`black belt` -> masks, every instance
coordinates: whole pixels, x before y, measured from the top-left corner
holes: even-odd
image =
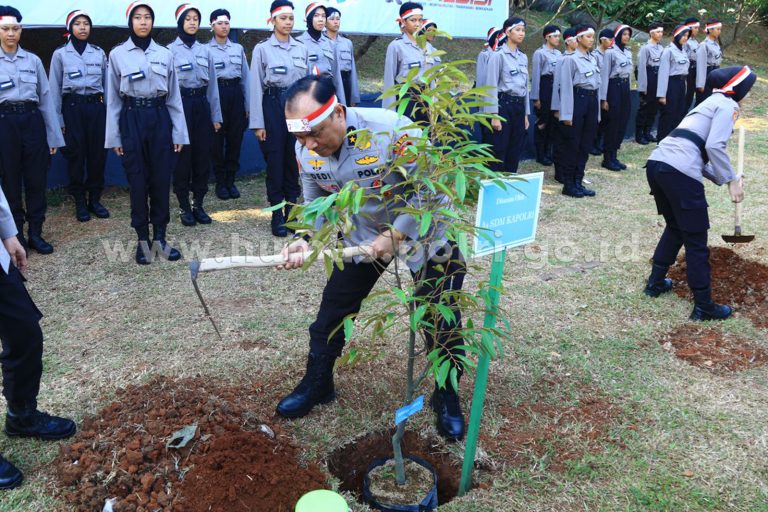
[[[270,86],[264,89],[264,95],[267,96],[281,97],[287,91],[287,87]]]
[[[351,78],[351,70],[347,70],[349,71],[340,71],[342,77],[349,78],[347,79]]]
[[[596,97],[598,92],[596,89],[587,89],[582,87],[574,86],[574,94],[578,96],[587,97]]]
[[[500,92],[498,93],[499,99],[503,99],[507,101],[510,101],[514,103],[524,103],[526,97],[524,96],[516,96],[511,94],[507,92]]]
[[[236,86],[240,84],[241,80],[240,78],[236,78],[228,79],[220,78],[216,81],[218,81],[218,85],[221,87],[229,87]]]
[[[658,74],[659,70],[659,67],[657,66],[646,66],[646,71],[653,74]]]
[[[686,129],[680,128],[676,128],[667,136],[682,138],[688,140],[696,145],[700,151],[703,161],[705,165],[709,162],[709,158],[706,149],[706,142],[699,136],[696,133]]]
[[[553,81],[555,75],[549,74],[545,75],[541,75],[540,79],[543,81]]]
[[[128,107],[137,108],[157,108],[163,106],[165,106],[166,102],[165,96],[156,97],[148,98],[139,98],[127,96],[124,99],[124,105]]]
[[[197,88],[188,88],[180,87],[181,96],[186,97],[205,96],[207,93],[207,86]]]
[[[29,101],[30,102],[4,103],[0,104],[0,114],[15,114],[28,113],[38,109],[38,103]]]
[[[609,81],[613,83],[620,83],[629,82],[629,77],[614,77],[609,79]]]
[[[69,103],[80,104],[103,103],[103,94],[99,93],[94,94],[84,95],[72,93],[67,93],[62,96],[63,101]]]
[[[669,80],[678,80],[683,81],[687,80],[688,76],[689,75],[673,75],[669,77]]]

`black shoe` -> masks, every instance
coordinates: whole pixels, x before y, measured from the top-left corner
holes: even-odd
[[[730,306],[717,304],[711,299],[711,287],[702,289],[692,289],[695,304],[692,312],[689,318],[695,321],[720,320],[724,320],[731,316],[733,310]]]
[[[666,277],[669,266],[658,265],[654,263],[652,266],[652,270],[644,290],[645,295],[655,298],[672,290],[673,286],[673,281],[669,278]]]
[[[583,183],[578,183],[577,186],[585,198],[586,197],[592,197],[596,196],[596,192],[595,191],[588,188],[584,187]]]
[[[280,237],[285,237],[288,235],[288,231],[284,224],[285,221],[282,210],[276,210],[272,212],[271,225],[271,231],[273,236]]]
[[[54,247],[49,243],[42,238],[41,234],[37,233],[29,233],[28,242],[29,248],[33,249],[37,252],[45,255],[50,254],[54,252]]]
[[[230,190],[228,186],[224,184],[217,184],[215,192],[217,197],[221,200],[228,200],[231,198],[230,194]]]
[[[91,193],[89,196],[88,206],[88,210],[92,213],[98,218],[105,219],[110,217],[110,213],[100,202],[100,193]]]
[[[84,197],[75,197],[75,213],[76,219],[80,222],[86,222],[91,220],[91,218],[87,204]]]
[[[563,195],[575,198],[583,198],[584,196],[583,192],[576,185],[566,184],[562,190],[562,195]]]
[[[594,156],[598,156],[602,155],[603,152],[602,149],[596,146],[593,146],[589,153]]]
[[[194,206],[192,212],[194,218],[198,223],[206,225],[212,223],[211,217],[207,214],[203,208],[202,204]]]
[[[166,236],[166,228],[164,227],[154,226],[154,229],[152,245],[152,253],[156,252],[158,256],[169,261],[176,261],[181,259],[181,252],[174,248],[165,240]]]
[[[230,185],[229,185],[228,189],[229,195],[231,199],[236,199],[241,197],[241,195],[238,189],[234,183]]]
[[[288,418],[296,418],[306,416],[315,405],[324,404],[335,400],[335,390],[333,380],[333,369],[336,357],[329,355],[309,353],[305,375],[293,391],[281,400],[277,406],[276,411],[279,415]]]
[[[621,171],[622,169],[613,159],[609,153],[604,153],[604,156],[601,165],[604,168],[613,171]]]
[[[648,145],[650,141],[646,138],[645,133],[642,131],[638,131],[636,130],[635,138],[635,142],[641,145]]]
[[[22,472],[6,459],[0,455],[0,490],[8,490],[16,488],[21,485],[23,478]]]
[[[191,209],[183,209],[183,208],[179,210],[179,217],[182,225],[187,226],[192,226],[196,225],[197,221],[196,222],[196,217]]]
[[[618,161],[617,152],[616,151],[612,152],[612,162],[622,170],[626,170],[627,166],[619,160]]]
[[[461,440],[464,435],[464,419],[457,392],[450,388],[440,389],[436,388],[430,399],[430,404],[436,415],[436,426],[441,436],[451,440]]]
[[[543,166],[551,166],[553,165],[553,161],[546,156],[542,156],[542,157],[536,159],[537,163],[538,163]]]
[[[11,409],[10,404],[6,416],[5,433],[10,437],[32,437],[44,440],[56,440],[68,438],[75,434],[77,429],[75,423],[70,419],[54,416],[36,409],[36,406],[18,410]]]
[[[135,257],[135,262],[140,265],[147,265],[151,264],[152,260],[152,256],[151,252],[150,243],[148,239],[143,240],[138,240],[137,247]]]
[[[657,137],[651,133],[651,129],[649,127],[645,132],[645,139],[646,139],[651,143],[656,143],[659,141]]]

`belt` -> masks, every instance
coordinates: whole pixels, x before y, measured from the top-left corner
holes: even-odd
[[[27,102],[5,103],[0,104],[0,114],[15,114],[28,113],[38,109],[38,103],[30,101]]]
[[[240,78],[236,78],[228,79],[220,78],[216,81],[218,81],[218,85],[221,87],[229,87],[236,86],[240,84],[241,80]]]
[[[589,89],[581,87],[575,86],[574,87],[574,94],[580,96],[592,97],[596,97],[598,91],[595,89]]]
[[[709,162],[709,158],[706,149],[706,142],[699,136],[696,133],[686,129],[680,128],[676,128],[667,136],[682,138],[688,140],[696,145],[700,151],[703,161],[705,165]]]
[[[657,66],[646,66],[646,71],[654,74],[658,74],[659,70],[659,67]]]
[[[264,89],[264,95],[267,96],[281,97],[287,91],[287,87],[270,86]]]
[[[628,76],[626,77],[614,77],[609,79],[610,82],[616,83],[620,83],[629,82],[629,78]]]
[[[503,99],[516,103],[524,103],[525,99],[525,96],[516,96],[511,94],[507,92],[500,92],[498,93],[499,99]]]
[[[343,71],[344,70],[340,71],[340,72],[342,76],[351,77],[351,70]]]
[[[166,102],[165,96],[156,97],[148,98],[139,98],[127,96],[124,99],[124,105],[128,107],[139,108],[159,108],[157,107],[165,106]]]
[[[181,96],[186,97],[205,96],[207,93],[207,86],[196,88],[186,88],[180,87]]]
[[[540,79],[543,81],[548,80],[553,82],[554,76],[555,75],[549,74],[545,75],[541,75]]]
[[[80,104],[103,103],[103,93],[98,93],[94,94],[84,95],[72,93],[67,93],[62,96],[63,101],[66,102],[76,104]]]
[[[687,80],[688,76],[689,75],[673,75],[669,77],[669,80],[678,80],[683,81]]]

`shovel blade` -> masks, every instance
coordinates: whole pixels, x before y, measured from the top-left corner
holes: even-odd
[[[722,235],[723,240],[727,243],[737,244],[740,243],[748,243],[754,240],[755,236],[753,235]]]

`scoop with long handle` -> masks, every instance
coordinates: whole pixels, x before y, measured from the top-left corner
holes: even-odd
[[[735,226],[733,235],[722,235],[723,240],[728,243],[748,243],[754,240],[755,235],[742,235],[742,224],[743,202],[736,202],[734,207],[735,211]],[[737,172],[739,176],[743,176],[744,164],[745,134],[744,126],[739,127],[738,143]]]

